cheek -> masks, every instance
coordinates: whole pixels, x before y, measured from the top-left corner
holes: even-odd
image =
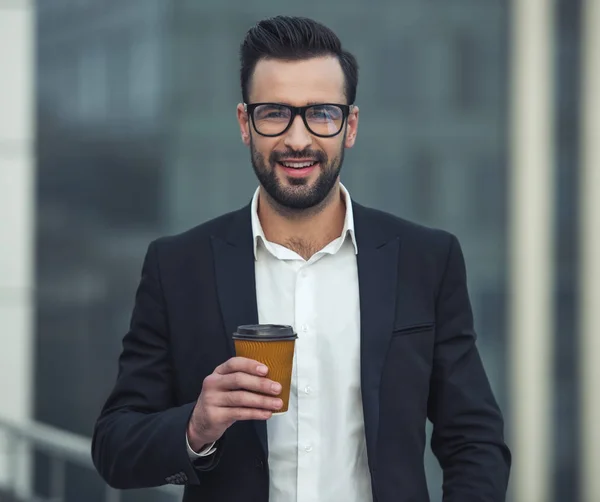
[[[271,154],[277,147],[277,142],[270,138],[258,137],[257,139],[256,135],[253,135],[251,141],[251,146],[253,151],[255,155],[259,155],[263,158],[266,163],[268,163]]]
[[[339,158],[344,147],[344,143],[338,139],[337,141],[325,144],[320,145],[323,151],[327,156],[329,164]]]

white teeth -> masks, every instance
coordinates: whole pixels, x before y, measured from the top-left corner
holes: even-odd
[[[315,162],[302,162],[298,163],[290,162],[282,162],[281,164],[287,167],[299,169],[311,166],[315,164]]]

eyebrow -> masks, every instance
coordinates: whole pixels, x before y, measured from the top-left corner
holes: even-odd
[[[304,106],[311,106],[325,104],[331,103],[335,103],[335,101],[334,101],[328,100],[330,101],[310,101],[305,104],[307,105],[301,105]],[[273,103],[278,104],[289,106],[296,106],[282,101],[273,101]]]

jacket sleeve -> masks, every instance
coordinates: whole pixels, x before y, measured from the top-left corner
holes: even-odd
[[[137,290],[129,331],[125,336],[119,362],[117,381],[95,425],[92,444],[92,455],[95,466],[101,476],[110,486],[120,489],[144,488],[168,484],[200,484],[203,471],[208,471],[215,467],[219,459],[220,447],[211,457],[194,462],[189,457],[186,444],[186,430],[195,402],[176,407],[174,400],[175,393],[172,363],[169,352],[169,338],[166,307],[162,294],[156,241],[149,246],[144,262],[140,283]]]
[[[428,406],[428,415],[433,425],[432,449],[443,470],[443,502],[501,502],[505,500],[511,462],[511,454],[504,441],[502,416],[491,389],[475,343],[476,337],[473,326],[473,318],[467,289],[465,263],[459,243],[455,237],[451,236],[445,269],[438,292],[436,306],[436,336],[433,368]]]

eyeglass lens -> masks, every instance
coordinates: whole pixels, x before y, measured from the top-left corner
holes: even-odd
[[[316,135],[328,136],[338,134],[343,126],[344,116],[344,112],[339,106],[326,104],[324,105],[314,105],[307,108],[305,114],[306,122],[309,130]],[[254,110],[253,120],[257,130],[260,134],[271,135],[277,135],[283,133],[292,119],[292,110],[286,106],[274,104],[266,104],[257,106]]]

